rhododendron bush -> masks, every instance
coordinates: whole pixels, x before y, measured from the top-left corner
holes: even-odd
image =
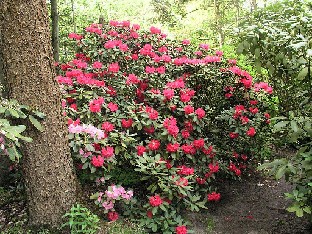
[[[93,24],[86,28],[84,35],[70,34],[70,38],[77,42],[77,53],[74,59],[60,66],[62,74],[56,78],[64,93],[63,105],[68,121],[70,144],[79,175],[97,182],[100,192],[92,196],[111,221],[116,220],[122,213],[138,220],[148,229],[153,232],[172,233],[189,233],[187,222],[182,218],[181,211],[185,210],[198,211],[208,202],[217,202],[222,196],[212,184],[217,185],[218,179],[221,175],[232,175],[237,179],[254,158],[252,147],[261,147],[259,140],[263,139],[263,131],[269,121],[269,114],[263,112],[262,97],[273,92],[269,85],[262,82],[253,84],[251,75],[235,66],[235,60],[227,60],[222,57],[222,52],[211,50],[207,44],[199,45],[195,52],[187,39],[181,42],[168,40],[159,28],[151,27],[149,32],[141,32],[138,25],[126,21],[120,22],[112,21],[107,25]]]

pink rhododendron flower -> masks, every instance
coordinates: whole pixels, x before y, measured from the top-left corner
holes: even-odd
[[[190,45],[190,40],[186,39],[185,38],[182,42],[183,45]]]
[[[163,89],[163,94],[165,98],[169,100],[173,98],[174,96],[174,90],[172,89],[165,89],[164,91]]]
[[[205,111],[201,108],[199,108],[195,110],[195,114],[196,114],[198,119],[202,119],[205,115]]]
[[[109,63],[108,70],[109,72],[116,73],[118,72],[120,68],[118,62],[110,64]]]
[[[98,69],[102,68],[102,64],[103,65],[101,62],[95,61],[92,65],[92,66],[94,69]]]
[[[114,103],[111,102],[107,104],[107,106],[110,110],[112,112],[116,112],[118,109],[118,105]]]
[[[151,34],[160,34],[161,32],[161,30],[153,26],[149,28],[151,29],[150,30]]]
[[[201,44],[198,46],[204,50],[209,50],[210,48],[211,47],[207,44]]]

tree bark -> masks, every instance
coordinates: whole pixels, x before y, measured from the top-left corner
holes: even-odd
[[[53,56],[55,61],[58,62],[59,62],[59,18],[57,4],[57,0],[51,0],[51,10],[52,28],[52,38]]]
[[[33,142],[25,144],[23,148],[23,160],[22,164],[27,196],[29,219],[29,225],[45,225],[56,227],[62,222],[62,215],[69,210],[75,201],[76,193],[76,179],[73,169],[73,165],[68,146],[66,126],[61,114],[61,96],[59,88],[55,80],[55,75],[52,57],[52,50],[49,29],[46,0],[0,0],[0,51],[2,56],[4,77],[7,83],[8,97],[17,99],[21,103],[45,113],[46,117],[42,124],[45,129],[43,133],[33,128],[31,124],[27,124],[27,135],[33,138]]]

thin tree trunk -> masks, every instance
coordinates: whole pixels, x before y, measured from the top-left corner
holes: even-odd
[[[57,4],[57,0],[51,0],[51,10],[52,28],[52,38],[53,56],[55,61],[58,62],[59,62],[59,18]]]
[[[33,128],[31,124],[27,124],[27,135],[33,138],[33,142],[25,144],[23,148],[23,160],[22,164],[27,195],[29,219],[29,225],[46,225],[55,227],[62,223],[62,215],[69,210],[75,201],[76,193],[76,179],[73,169],[73,163],[70,155],[67,138],[67,130],[61,112],[61,97],[59,88],[55,80],[55,75],[52,57],[52,50],[49,29],[46,0],[34,0],[30,1],[20,0],[0,0],[0,26],[1,38],[0,50],[4,64],[4,77],[7,82],[8,93],[10,98],[15,98],[21,103],[45,113],[46,117],[42,124],[45,129],[43,133]]]
[[[220,48],[221,48],[224,42],[224,35],[221,21],[221,17],[220,4],[219,0],[214,0],[214,5],[215,17],[215,21],[218,37],[218,41]]]
[[[73,28],[73,32],[76,33],[76,28],[75,13],[74,4],[74,0],[71,0],[72,15],[72,20]]]

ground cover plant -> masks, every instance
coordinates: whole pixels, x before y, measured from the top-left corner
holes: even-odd
[[[78,172],[83,181],[95,181],[99,186],[100,191],[92,196],[96,204],[102,207],[109,221],[117,220],[121,214],[138,221],[151,232],[176,233],[190,232],[187,221],[182,218],[182,210],[199,211],[208,202],[217,202],[222,196],[217,190],[218,179],[227,176],[237,179],[253,163],[258,161],[256,152],[265,140],[265,130],[269,122],[270,114],[265,112],[265,97],[272,92],[272,88],[265,82],[253,83],[252,78],[248,73],[237,67],[235,59],[225,60],[221,51],[210,49],[208,44],[200,44],[195,52],[188,41],[169,41],[159,28],[151,27],[149,32],[139,32],[140,26],[126,21],[110,21],[108,25],[93,24],[86,28],[83,36],[73,33],[68,36],[77,42],[77,54],[72,60],[59,66],[63,72],[57,79],[66,98],[63,102],[64,114],[68,119],[70,144]]]

